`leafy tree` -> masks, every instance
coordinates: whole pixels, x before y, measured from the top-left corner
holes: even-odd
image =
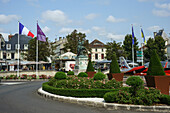
[[[105,47],[106,47],[106,58],[109,60],[111,60],[113,56],[113,52],[115,52],[118,59],[120,56],[125,56],[124,51],[123,53],[123,48],[121,46],[121,42],[117,43],[115,42],[117,41],[112,41],[114,42],[108,42]]]
[[[125,39],[123,42],[122,48],[123,47],[128,59],[131,60],[132,60],[132,35],[127,34],[125,37]],[[136,37],[134,37],[134,46],[133,44],[134,50],[134,59],[136,62],[137,58],[136,52],[138,49],[138,43]]]
[[[161,36],[157,36],[153,39],[154,38],[149,38],[147,42],[146,49],[144,51],[144,55],[146,59],[150,59],[152,57],[150,55],[153,49],[155,49],[161,61],[162,60],[166,60],[165,51],[166,46],[165,48],[165,42],[163,38]]]
[[[80,41],[84,41],[84,46],[85,46],[87,50],[91,50],[89,48],[89,44],[88,39],[87,41],[85,37],[87,36],[85,34],[80,32],[78,34],[77,30],[74,30],[72,33],[66,36],[67,40],[67,42],[68,43],[64,44],[64,49],[65,53],[69,48],[70,50],[70,51],[76,54],[77,54],[77,48],[79,39]]]
[[[53,54],[52,49],[51,51],[50,45],[48,41],[48,37],[46,42],[38,41],[38,61],[48,61],[47,58],[48,57],[52,54]],[[37,42],[36,38],[37,40],[36,36],[35,38],[31,39],[28,44],[29,46],[28,51],[26,54],[25,52],[26,60],[31,61],[36,61],[36,40]]]

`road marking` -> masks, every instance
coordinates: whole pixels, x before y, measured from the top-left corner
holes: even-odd
[[[0,84],[3,85],[13,85],[26,83],[24,82],[1,82]]]

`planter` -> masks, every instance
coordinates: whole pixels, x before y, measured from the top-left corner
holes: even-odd
[[[124,73],[110,73],[108,74],[107,75],[109,80],[111,80],[113,78],[117,81],[123,81],[123,79]]]
[[[88,75],[88,77],[93,78],[95,73],[97,72],[86,72]]]
[[[150,76],[146,75],[145,78],[147,86],[148,87],[153,87],[160,90],[162,94],[170,95],[169,94],[169,90],[170,80],[170,76]]]

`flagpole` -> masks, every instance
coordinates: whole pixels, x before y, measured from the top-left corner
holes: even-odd
[[[36,38],[36,73],[37,79],[39,79],[38,70],[38,40]],[[37,23],[38,25],[38,20]]]
[[[134,68],[134,53],[133,40],[134,40],[132,35],[132,54],[133,66]],[[132,27],[133,29],[133,25],[132,23]],[[132,32],[133,32],[133,31],[132,30]]]
[[[18,67],[17,73],[17,77],[19,77],[19,31],[18,34],[18,46],[17,44],[18,48],[18,64],[17,69]],[[19,20],[18,22],[18,31],[19,29]]]

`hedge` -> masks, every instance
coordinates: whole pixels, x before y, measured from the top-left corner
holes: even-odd
[[[118,91],[118,89],[66,89],[56,88],[48,85],[48,82],[44,82],[46,83],[43,83],[42,88],[43,90],[53,94],[65,96],[78,97],[95,97],[104,98],[102,97],[106,94],[105,93],[113,91],[114,93],[114,91]]]

